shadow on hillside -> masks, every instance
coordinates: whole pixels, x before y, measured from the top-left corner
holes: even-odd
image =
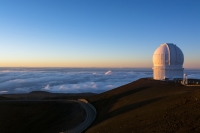
[[[114,97],[118,99],[118,98],[125,97],[129,95],[132,95],[133,94],[147,89],[151,87],[147,86],[146,87],[142,87],[130,90],[131,91],[127,91],[113,96]]]
[[[117,109],[102,116],[102,118],[98,121],[95,122],[94,125],[91,126],[94,126],[102,122],[102,121],[106,121],[106,120],[117,116],[133,110],[140,108],[147,105],[155,102],[164,98],[165,97],[158,97],[160,98],[155,98],[139,102],[124,106],[121,107]]]
[[[112,112],[113,113],[109,112],[110,108],[112,108],[112,107],[120,98],[129,96],[130,95],[143,91],[151,87],[147,86],[144,86],[146,87],[135,88],[137,89],[132,89],[128,91],[122,92],[123,93],[118,92],[118,94],[113,94],[112,96],[104,98],[106,97],[102,96],[103,97],[91,103],[95,106],[95,107],[97,110],[97,116],[99,120],[100,121],[96,121],[95,124],[97,124],[102,121],[108,118],[113,117],[119,114]],[[124,110],[124,112],[127,112],[133,105],[128,105],[131,106],[131,107],[123,107],[118,110]],[[139,106],[139,105],[136,107],[140,107],[141,105],[145,106],[143,104],[145,103],[143,103]],[[147,104],[148,104],[148,102],[144,102]],[[135,103],[134,106],[136,106]],[[114,113],[113,115],[111,114]],[[126,108],[128,109],[125,109]],[[100,110],[102,111],[99,111]]]
[[[158,97],[160,98],[155,98],[143,101],[128,105],[124,106],[113,111],[109,113],[108,112],[107,118],[111,118],[121,114],[125,113],[129,111],[134,110],[147,105],[155,102],[163,98],[164,97]]]

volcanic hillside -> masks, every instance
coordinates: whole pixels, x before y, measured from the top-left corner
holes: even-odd
[[[111,132],[118,133],[139,133],[144,132],[148,133],[153,132],[181,132],[179,133],[188,132],[200,132],[200,87],[189,87],[183,86],[179,83],[159,81],[148,79],[141,79],[136,81],[104,93],[90,97],[88,100],[96,107],[97,111],[97,117],[93,124],[84,132],[89,133],[107,133]]]
[[[84,109],[77,103],[68,101],[36,101],[8,100],[0,100],[0,133],[57,133],[59,132],[68,130],[75,127],[76,126],[80,123],[82,123],[85,119],[86,113]]]

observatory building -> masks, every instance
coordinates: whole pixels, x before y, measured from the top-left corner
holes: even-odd
[[[153,55],[153,78],[156,80],[162,80],[169,79],[171,80],[175,78],[183,78],[183,74],[184,68],[183,69],[184,56],[182,52],[179,47],[172,43],[164,43],[166,44],[161,44],[155,51]]]

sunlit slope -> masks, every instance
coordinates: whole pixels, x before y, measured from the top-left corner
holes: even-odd
[[[85,133],[92,133],[96,132],[103,133],[111,132],[120,133],[124,132],[128,133],[133,132],[135,133],[146,132],[200,132],[200,114],[199,116],[200,108],[200,87],[186,87],[181,85],[177,83],[172,83],[159,81],[155,81],[146,79],[142,79],[101,94],[94,96],[89,99],[96,108],[98,113],[95,121]]]

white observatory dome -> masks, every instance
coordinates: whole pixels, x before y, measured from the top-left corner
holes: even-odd
[[[182,51],[177,46],[172,43],[164,43],[166,44],[161,44],[155,51],[153,57],[153,62],[154,66],[173,65],[183,65],[184,59],[184,57]]]
[[[182,78],[183,76],[183,70],[182,66],[184,61],[184,56],[182,52],[179,47],[172,43],[164,43],[166,44],[161,44],[155,51],[153,57],[153,62],[154,68],[153,66],[154,74],[154,79],[162,80],[167,78],[171,79],[176,78]]]

